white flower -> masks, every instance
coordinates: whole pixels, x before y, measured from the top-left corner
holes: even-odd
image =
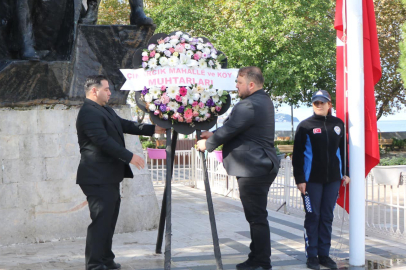
[[[205,89],[204,86],[200,85],[196,85],[198,86],[194,89],[197,89],[193,91],[196,91],[198,93],[203,93]]]
[[[212,99],[216,104],[219,100],[219,96],[218,95],[214,95],[213,97],[212,95]]]
[[[207,64],[206,60],[202,58],[203,59],[200,59],[198,63],[199,63],[199,67],[202,68],[207,68]]]
[[[201,96],[200,98],[201,102],[206,103],[206,102],[210,97],[209,92],[208,94],[205,90],[202,94],[201,92]]]
[[[185,44],[185,49],[189,50],[191,47],[191,45],[189,44]]]
[[[193,98],[193,91],[190,89],[188,89],[188,91],[185,97],[187,98],[190,104],[193,103],[194,99]]]
[[[211,56],[213,59],[217,59],[217,54],[215,53],[211,53]]]
[[[188,64],[188,66],[193,68],[194,67],[198,66],[198,62],[196,60],[192,59],[191,59]]]
[[[169,58],[169,63],[168,61],[169,66],[177,66],[179,62],[179,59],[175,56],[173,56]]]
[[[152,103],[151,103],[148,108],[150,111],[155,111],[156,109],[156,105]]]
[[[165,43],[165,48],[168,49],[173,47],[175,46],[173,46],[169,43]]]
[[[161,57],[159,60],[159,62],[161,66],[165,66],[168,65],[168,59],[165,57]]]
[[[190,37],[186,34],[183,34],[182,37],[183,38],[187,41],[189,41]]]
[[[142,56],[148,56],[148,54],[145,50],[143,53],[142,51]]]
[[[182,31],[177,31],[175,34],[175,35],[180,37],[181,35],[182,37],[183,33]]]
[[[155,56],[156,59],[159,59],[161,55],[158,53],[156,53]]]
[[[176,95],[179,95],[179,89],[181,89],[177,86],[169,86],[167,90],[167,94],[171,99],[175,99]]]
[[[188,100],[187,96],[183,96],[182,99],[182,105],[185,106],[188,104]]]
[[[196,47],[197,49],[198,50],[202,50],[203,49],[203,45],[199,43]]]
[[[211,52],[210,48],[206,48],[208,47],[204,48],[202,52],[207,54],[208,55],[212,54],[211,53]]]
[[[199,110],[199,114],[204,115],[208,113],[208,107],[205,107]]]
[[[198,41],[202,43],[203,43],[203,39],[202,38],[198,38]]]
[[[170,102],[169,102],[167,106],[171,109],[169,110],[175,111],[179,108],[179,104],[176,102],[172,101]]]
[[[164,52],[166,48],[166,45],[163,43],[162,43],[158,45],[157,50],[161,52]]]
[[[144,100],[148,103],[152,102],[152,95],[148,93],[144,96]]]
[[[216,69],[221,69],[221,65],[217,60],[215,64],[216,64]]]
[[[188,65],[190,63],[191,59],[191,58],[186,55],[187,54],[182,53],[178,56],[180,56],[180,64],[184,65]]]
[[[193,100],[195,101],[199,100],[200,96],[200,94],[198,93],[194,93],[193,96]]]
[[[163,117],[166,121],[168,119],[168,115],[167,114],[163,114]]]
[[[156,86],[153,86],[149,91],[149,92],[153,97],[155,99],[159,98],[159,97],[161,93],[160,87]]]
[[[187,50],[186,54],[188,57],[192,57],[194,54],[192,50]],[[188,44],[186,44],[190,46],[189,47],[191,46]],[[185,47],[186,49],[186,46]]]
[[[172,39],[168,42],[174,47],[179,43],[179,40],[177,39]]]
[[[224,94],[224,90],[218,89],[217,91],[217,95],[220,97]]]
[[[148,46],[148,50],[151,51],[155,49],[156,45],[155,44],[151,44]]]
[[[152,69],[156,68],[157,66],[157,59],[153,58],[151,58],[148,63],[148,66]]]

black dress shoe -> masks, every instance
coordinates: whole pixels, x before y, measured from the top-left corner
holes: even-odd
[[[317,257],[319,258],[319,263],[324,266],[330,269],[337,269],[337,264],[328,256],[321,256]]]
[[[316,270],[320,270],[320,268],[319,261],[317,257],[312,257],[308,258],[306,263],[307,267],[307,268]]]
[[[272,266],[268,268],[266,268],[262,266],[256,264],[248,260],[244,262],[236,265],[236,269],[239,270],[267,270],[272,269]]]
[[[107,269],[106,267],[106,269],[112,270],[116,270],[121,269],[121,265],[119,263],[115,263],[114,261],[108,264],[106,264]]]

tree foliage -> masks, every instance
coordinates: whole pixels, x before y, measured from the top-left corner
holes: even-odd
[[[404,69],[399,69],[399,61],[406,62],[406,59],[400,60],[400,53],[399,44],[403,41],[402,32],[402,24],[404,24],[406,19],[406,9],[400,0],[381,0],[374,1],[379,45],[380,49],[382,72],[382,78],[375,87],[377,110],[377,119],[388,114],[392,114],[400,109],[402,105],[406,105],[406,96],[403,81],[406,77],[406,73]],[[406,58],[406,48],[404,48],[403,58]],[[400,73],[404,73],[403,80]],[[403,26],[403,31],[406,30],[406,26]],[[406,5],[406,0],[402,0],[404,1]]]
[[[311,92],[320,89],[326,89],[335,96],[335,31],[333,27],[335,7],[335,1],[314,0],[187,0],[144,0],[145,12],[157,25],[156,33],[180,30],[188,32],[194,36],[204,36],[210,39],[214,45],[228,56],[229,68],[235,68],[254,65],[262,68],[265,78],[265,89],[275,101],[296,105],[300,102],[310,103]],[[374,0],[382,67],[382,78],[375,88],[377,104],[377,118],[391,113],[406,103],[405,93],[401,73],[406,79],[406,44],[401,45],[403,52],[399,67],[399,43],[402,39],[402,26],[406,17],[405,7],[401,1],[406,4],[406,0]],[[100,8],[99,24],[127,24],[130,11],[127,0],[103,0]]]

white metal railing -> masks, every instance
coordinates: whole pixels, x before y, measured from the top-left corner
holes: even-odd
[[[377,184],[374,180],[373,175],[369,174],[366,179],[365,184],[366,200],[365,204],[366,210],[366,229],[373,232],[391,237],[396,240],[402,239],[406,239],[406,189],[404,184],[406,179],[406,174],[403,174],[401,183],[397,186],[389,186]],[[294,212],[303,213],[303,205],[301,195],[296,186],[293,176],[292,164],[290,160],[282,159],[279,172],[269,191],[268,199],[270,208],[275,210],[279,209],[285,213]],[[176,151],[173,182],[192,186],[199,189],[204,189],[202,165],[199,153],[194,149],[182,151]],[[239,199],[239,194],[237,181],[234,176],[228,176],[222,164],[218,161],[213,153],[208,153],[206,157],[210,186],[212,192],[237,199]],[[166,167],[163,160],[155,160],[148,164],[154,184],[164,184]],[[334,213],[336,223],[348,223],[349,215],[340,207],[336,207]],[[187,162],[180,162],[180,160],[187,160]]]

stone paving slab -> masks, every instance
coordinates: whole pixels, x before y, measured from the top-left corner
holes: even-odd
[[[172,269],[179,270],[216,270],[205,192],[180,185],[172,185]],[[16,245],[0,247],[0,270],[84,270],[84,258],[85,238],[74,239],[34,244]],[[235,269],[236,264],[246,260],[249,249],[249,228],[244,216],[241,202],[233,199],[213,194],[213,200],[224,269]],[[303,217],[284,214],[270,210],[269,215],[272,244],[272,264],[274,270],[297,269],[306,269],[303,238]],[[366,237],[366,257],[367,261],[365,267],[349,267],[348,262],[349,253],[348,240],[348,231],[343,230],[341,238],[341,228],[334,227],[331,253],[337,261],[340,269],[406,269],[406,246],[400,243],[372,237]],[[155,244],[157,236],[157,230],[114,235],[113,248],[116,255],[116,261],[122,264],[122,270],[157,270],[163,269],[164,261],[164,254],[155,254]],[[161,203],[164,186],[156,186],[155,191]]]

